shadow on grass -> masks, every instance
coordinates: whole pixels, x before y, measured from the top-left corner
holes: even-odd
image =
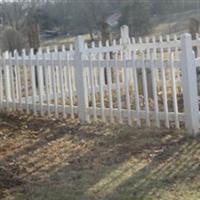
[[[164,151],[153,158],[151,162],[135,172],[134,165],[128,166],[122,170],[117,168],[116,172],[116,176],[111,179],[107,177],[112,176],[113,172],[111,174],[107,174],[106,177],[101,180],[89,190],[90,196],[94,196],[98,199],[102,199],[106,200],[113,199],[111,200],[130,199],[138,200],[149,199],[161,199],[162,195],[159,191],[166,190],[171,190],[175,185],[184,184],[188,185],[193,181],[197,188],[200,187],[197,183],[199,182],[200,176],[200,166],[199,162],[200,148],[200,138],[186,138],[164,150]],[[196,191],[196,198],[200,196],[200,192]],[[194,180],[198,177],[198,181]],[[127,176],[125,179],[122,177]],[[182,199],[186,199],[183,196]],[[184,194],[184,191],[181,192]]]
[[[133,198],[142,199],[147,195],[152,193],[159,187],[165,187],[177,181],[176,177],[180,177],[184,182],[184,174],[191,170],[190,165],[193,165],[193,170],[197,170],[197,163],[189,160],[199,148],[198,144],[192,139],[177,137],[176,133],[173,134],[169,131],[155,131],[132,129],[124,127],[120,129],[116,128],[112,130],[112,134],[104,135],[95,134],[84,139],[83,135],[88,133],[75,134],[73,137],[78,137],[78,141],[87,140],[84,142],[92,141],[92,145],[84,152],[81,151],[81,146],[79,151],[74,151],[62,162],[66,162],[66,166],[54,166],[47,169],[49,177],[47,182],[39,182],[28,185],[17,199],[48,199],[53,200],[68,199],[77,200],[81,199],[85,200],[92,199],[126,199]]]

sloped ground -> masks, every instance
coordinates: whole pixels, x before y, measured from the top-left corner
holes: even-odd
[[[196,10],[191,10],[172,14],[160,16],[156,16],[151,18],[152,29],[149,33],[148,36],[159,36],[163,35],[164,37],[167,35],[172,35],[176,34],[179,36],[181,34],[189,31],[189,27],[190,19],[193,18],[200,20],[200,14],[199,10],[195,9]],[[55,45],[61,46],[64,44],[68,46],[70,44],[74,43],[75,39],[75,35],[74,37],[65,37],[61,36],[63,37],[57,37],[53,39],[45,40],[41,42],[43,47],[47,47],[48,46],[53,49]],[[82,35],[84,39],[84,40],[89,41],[91,39],[88,33],[84,35]],[[118,29],[118,33],[113,33],[114,38],[117,37],[118,39],[119,35],[119,27]],[[131,37],[133,36],[132,34]]]
[[[1,113],[0,120],[0,199],[31,200],[93,200],[97,199],[106,200],[155,200],[159,199],[166,200],[190,200],[195,200],[200,199],[200,137],[195,138],[191,138],[185,135],[183,131],[143,129],[139,129],[116,125],[110,126],[100,123],[88,125],[80,125],[77,121],[51,120],[37,117],[25,116],[14,114],[7,115]]]
[[[189,32],[189,26],[191,17],[192,18],[196,18],[194,19],[200,20],[200,14],[199,10],[191,10],[187,11],[178,13],[171,14],[164,16],[160,17],[162,16],[152,18],[152,24],[153,28],[150,34],[151,35],[159,36],[161,35],[165,36],[168,34],[170,35],[177,34],[179,37],[181,33]]]

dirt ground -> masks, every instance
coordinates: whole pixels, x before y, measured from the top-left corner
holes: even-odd
[[[18,114],[0,114],[0,199],[9,200],[93,200],[158,200],[196,200],[200,199],[200,137],[193,138],[188,136],[184,131],[177,131],[164,129],[160,130],[156,129],[138,129],[123,125],[107,125],[100,122],[88,125],[81,125],[77,120],[52,120],[38,117],[26,116]]]

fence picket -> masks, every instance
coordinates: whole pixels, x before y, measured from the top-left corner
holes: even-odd
[[[175,116],[175,122],[176,128],[178,128],[179,130],[180,127],[178,115],[178,110],[177,99],[176,84],[175,74],[174,67],[174,55],[175,54],[171,53],[170,60],[171,71],[172,85],[172,93],[173,101],[173,105]]]
[[[98,86],[98,78],[97,67],[95,67],[97,66],[93,67],[93,72],[94,70],[93,74],[94,72],[94,84],[96,89]],[[92,48],[95,48],[95,43],[93,40],[92,44]],[[92,56],[94,57],[93,60],[95,60],[96,56],[97,55]]]
[[[68,91],[69,95],[70,107],[71,112],[69,113],[71,113],[71,117],[74,118],[74,113],[73,104],[74,106],[73,93],[72,83],[71,76],[72,76],[71,69],[72,68],[69,63],[70,57],[68,52],[67,51],[66,57],[67,61],[66,66],[67,64],[66,68],[67,74],[66,78],[68,83]]]
[[[107,79],[108,83],[107,83],[106,87],[108,87],[108,92],[109,108],[110,116],[110,120],[113,124],[114,121],[113,110],[113,103],[112,88],[112,79],[111,68],[109,67],[109,63],[108,63],[110,59],[110,54],[108,53],[106,53],[106,71]],[[106,42],[106,46],[109,46],[108,41]]]
[[[98,61],[99,77],[99,85],[100,99],[101,115],[103,121],[105,122],[105,111],[104,113],[105,108],[104,99],[105,95],[104,97],[104,86],[105,88],[104,81],[104,67],[100,65],[102,64],[100,63],[103,59],[103,57],[101,53],[98,53]],[[99,46],[100,47],[102,47],[102,43],[100,41]]]
[[[49,92],[51,97],[53,93],[53,91],[52,86],[53,88],[52,84],[53,86],[52,81],[52,75],[51,77],[52,69],[51,64],[49,64],[48,69],[49,78],[48,76],[49,88]],[[46,50],[47,56],[49,59],[50,60],[51,53],[49,47],[47,47]]]
[[[120,74],[121,72],[121,82],[125,83],[124,82],[124,69],[122,66],[121,70]],[[120,53],[120,60],[123,61],[123,50],[121,50]],[[122,39],[120,39],[120,45],[123,45]],[[122,88],[122,93],[124,93],[124,88]]]
[[[38,92],[39,96],[40,112],[41,116],[44,116],[43,105],[43,99],[44,91],[43,93],[44,89],[43,91],[44,84],[43,86],[44,83],[43,76],[44,78],[43,73],[43,66],[40,64],[39,59],[42,54],[41,49],[39,49],[36,55],[37,65],[37,69],[38,85]]]
[[[163,100],[164,107],[165,119],[165,125],[168,129],[169,128],[169,124],[168,111],[167,93],[166,86],[166,78],[164,64],[164,55],[163,48],[160,49],[161,65],[161,78],[162,84]],[[160,41],[162,42],[163,41],[162,37],[160,37]]]
[[[0,53],[0,109],[4,109],[3,108],[4,94],[3,89],[4,91],[3,78],[2,74],[3,70],[3,65],[2,61],[3,63],[2,56]]]
[[[176,77],[176,81],[180,81],[181,79],[181,74],[180,76],[181,71],[180,68],[178,68],[175,70],[175,74],[177,78]],[[179,48],[177,47],[175,47],[174,54],[174,58],[175,60],[179,60],[180,59],[179,54]],[[174,42],[177,42],[178,40],[177,36],[175,33],[173,38]]]
[[[22,51],[22,63],[23,69],[24,83],[25,97],[25,106],[26,104],[25,109],[27,113],[28,115],[29,113],[29,106],[28,102],[29,104],[28,99],[28,82],[27,71],[27,67],[25,63],[26,52],[24,48]]]
[[[8,59],[8,55],[9,53],[7,50],[4,54],[3,52],[3,69],[5,74],[4,77],[5,92],[6,100],[6,104],[5,106],[8,111],[9,108],[9,101],[11,100],[10,83],[9,68],[8,64],[6,63],[6,59]]]
[[[31,83],[32,93],[32,97],[33,111],[35,116],[37,114],[36,105],[36,93],[37,95],[36,88],[36,68],[33,64],[32,62],[32,58],[34,54],[33,49],[30,49],[29,60],[29,65],[31,69]],[[19,91],[21,91],[21,84],[19,81]],[[20,75],[20,70],[18,71],[19,77]],[[17,68],[19,69],[20,69],[21,68]],[[21,98],[21,93],[20,96]]]
[[[148,85],[147,83],[148,96],[149,98],[153,98],[153,90],[152,86],[153,88],[152,83],[152,76],[150,68],[151,67],[147,68],[146,72],[147,74],[147,81]],[[146,59],[144,59],[150,62],[150,50],[148,47],[146,50]],[[150,38],[148,37],[146,37],[145,40],[148,45],[150,42]]]
[[[158,112],[159,114],[158,99],[157,83],[157,71],[155,63],[156,59],[156,55],[154,51],[151,55],[150,53],[151,66],[152,78],[152,86],[153,92],[154,108],[155,115],[156,127],[160,128],[158,127],[160,127],[160,122]]]
[[[90,92],[92,96],[92,102],[93,112],[93,116],[95,121],[97,120],[96,107],[96,99],[95,84],[95,80],[94,82],[95,76],[94,78],[95,74],[94,71],[94,67],[92,63],[92,56],[90,53],[89,58],[89,76],[90,82],[91,88],[90,86],[91,92]]]
[[[48,63],[47,60],[47,56],[48,54],[43,53],[44,69],[44,73],[45,77],[44,75],[45,87],[46,98],[47,110],[47,114],[49,118],[51,113],[50,108],[50,93],[51,95],[49,86],[50,85],[49,82],[49,75],[50,77],[49,68],[50,68]]]
[[[154,60],[157,60],[157,54],[156,41],[156,37],[154,36],[152,37],[152,41],[153,45],[152,43],[153,48],[153,52],[152,50]],[[156,69],[155,72],[155,77],[157,83],[159,80],[159,70]]]
[[[56,59],[55,58],[58,58],[59,53],[58,50],[58,46],[55,46],[54,49],[55,55],[54,61],[55,69],[55,73],[56,87],[57,93],[60,93],[60,88],[59,73],[59,62],[55,62],[55,60],[59,61]]]
[[[148,96],[147,81],[147,77],[145,65],[145,56],[143,51],[142,53],[142,75],[143,87],[144,99],[145,107],[146,119],[146,123],[147,127],[150,127],[150,123],[149,112],[149,101]]]
[[[91,86],[90,80],[89,76],[90,78],[89,72],[89,68],[86,68],[85,70],[86,76],[86,80],[87,88],[90,88]],[[88,47],[89,44],[88,43],[84,43],[84,46],[86,50],[90,47]]]
[[[133,72],[134,86],[135,95],[136,109],[136,114],[137,118],[136,116],[137,120],[136,118],[137,126],[139,126],[140,128],[141,124],[140,111],[140,100],[139,91],[138,82],[136,61],[136,54],[135,50],[132,54],[132,59],[133,69],[132,74]]]
[[[18,50],[14,50],[13,53],[13,57],[12,58],[13,62],[14,74],[14,83],[15,81],[14,86],[15,84],[14,88],[15,86],[16,98],[16,110],[17,108],[17,102],[19,98],[18,82],[19,79],[18,76],[16,62],[15,63],[16,59],[15,61],[15,55],[17,51]]]
[[[67,67],[67,61],[64,62],[63,59],[67,59],[66,53],[67,55],[67,53],[65,45],[62,45],[62,50],[63,56],[61,57],[62,59],[63,73],[63,83],[61,84],[64,84],[64,88],[65,98],[69,97],[66,95],[68,95],[67,92],[68,94],[67,87],[68,89],[67,76],[66,78],[67,72],[66,73]]]
[[[13,76],[14,70],[14,66],[12,64],[12,56],[10,52],[9,54],[9,58],[8,56],[9,62],[9,66],[10,78],[11,94],[12,108],[15,112],[16,109],[16,105],[15,90],[14,75]]]
[[[75,91],[76,89],[75,73],[75,68],[73,67],[71,67],[71,77],[72,91]],[[69,59],[71,60],[75,59],[73,57],[74,55],[75,54],[71,53]],[[74,45],[70,44],[70,51],[73,52],[74,50],[73,51],[73,46]]]
[[[121,109],[122,109],[121,94],[121,88],[120,83],[120,79],[119,75],[120,77],[119,70],[120,72],[120,67],[121,66],[117,65],[117,59],[118,61],[117,54],[116,52],[114,56],[115,64],[115,73],[116,79],[117,91],[116,89],[117,97],[117,101],[118,113],[118,117],[119,123],[122,123],[123,122],[122,118],[122,114]]]
[[[126,104],[128,112],[128,123],[131,127],[132,124],[131,111],[130,99],[130,95],[129,90],[130,90],[129,83],[129,77],[130,73],[129,75],[129,70],[127,66],[127,56],[128,55],[124,54],[124,60],[123,58],[124,62],[124,66],[125,78],[124,76],[125,82],[124,81],[125,85],[125,90],[126,100]]]
[[[58,118],[58,106],[57,91],[57,86],[56,73],[56,69],[55,60],[53,58],[53,53],[51,53],[50,58],[51,56],[51,60],[52,76],[52,83],[53,95],[54,105],[54,109],[55,117]]]
[[[64,67],[62,62],[61,61],[61,57],[59,53],[57,54],[58,64],[58,69],[59,77],[58,75],[60,83],[59,85],[60,85],[61,96],[62,112],[64,118],[66,118],[65,105],[65,98],[64,87],[64,83],[63,85],[64,81],[64,76],[63,78],[64,74]]]

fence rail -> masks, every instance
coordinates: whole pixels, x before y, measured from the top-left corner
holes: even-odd
[[[200,124],[200,115],[198,101],[199,81],[197,72],[200,66],[200,40],[198,34],[196,39],[192,40],[190,34],[185,34],[178,38],[175,35],[172,39],[168,36],[164,40],[162,36],[158,40],[154,37],[152,38],[140,39],[136,42],[134,38],[129,38],[128,28],[125,25],[121,30],[121,38],[119,42],[115,41],[110,45],[108,41],[104,47],[100,41],[96,46],[94,42],[90,47],[78,36],[75,45],[68,50],[63,46],[61,50],[57,48],[50,52],[48,48],[44,51],[40,50],[35,56],[32,50],[27,54],[24,50],[20,56],[15,50],[14,55],[6,51],[0,58],[0,108],[8,110],[18,110],[30,113],[59,117],[78,116],[81,121],[87,122],[100,119],[106,121],[124,123],[137,126],[158,127],[164,126],[168,128],[172,127],[179,128],[185,126],[191,134],[195,134],[199,132]]]

